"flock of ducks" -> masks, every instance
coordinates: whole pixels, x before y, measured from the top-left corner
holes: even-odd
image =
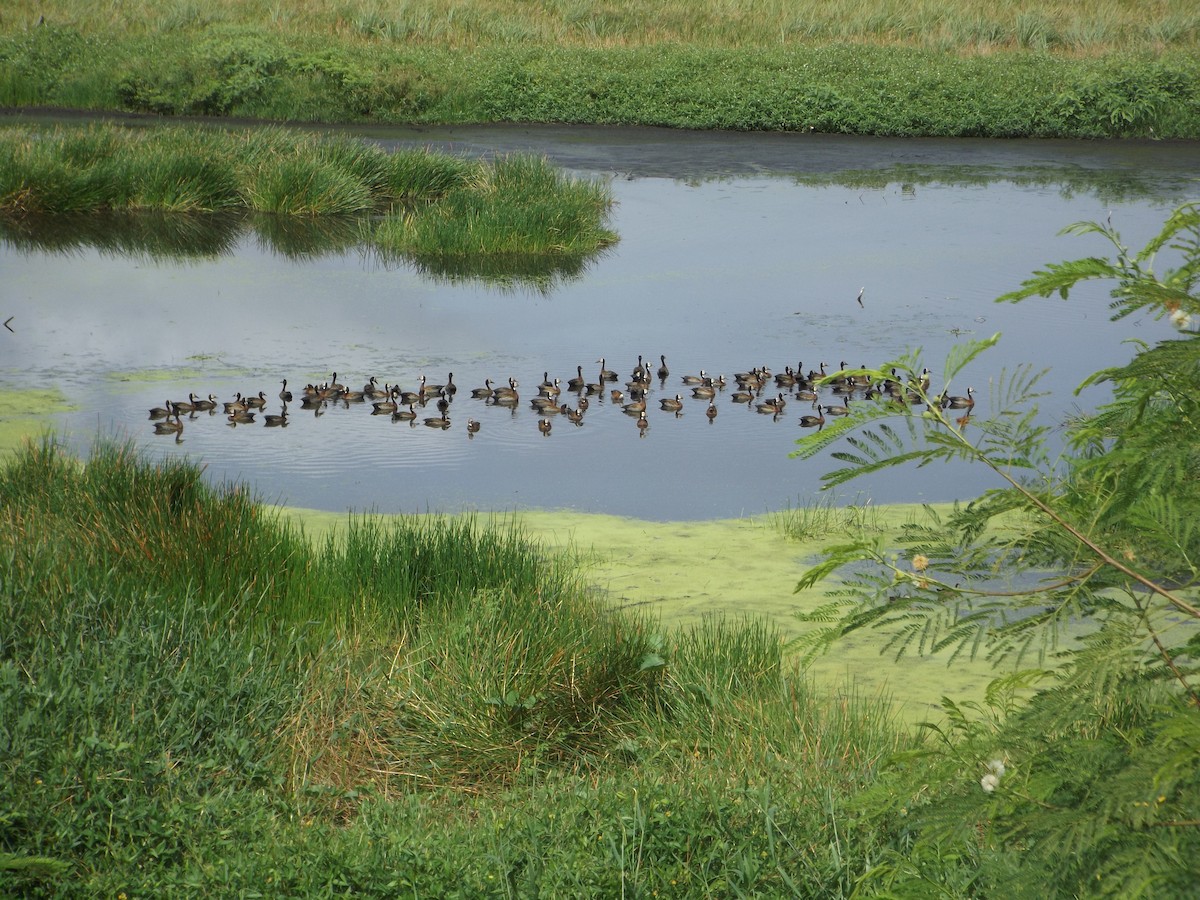
[[[917,379],[907,380],[893,369],[892,376],[878,381],[849,369],[842,360],[840,369],[829,373],[824,362],[815,370],[804,371],[802,363],[775,373],[765,366],[726,377],[705,372],[683,375],[674,394],[667,387],[671,374],[664,354],[656,368],[640,356],[623,388],[616,385],[622,378],[601,359],[593,381],[585,377],[582,365],[564,382],[546,372],[527,402],[536,413],[538,432],[549,437],[557,420],[579,427],[593,403],[612,405],[634,420],[641,436],[647,433],[654,383],[668,394],[658,399],[658,409],[680,418],[689,402],[699,401],[710,424],[718,417],[717,400],[728,392],[728,400],[777,421],[783,417],[789,401],[806,404],[809,411],[799,416],[799,427],[822,429],[828,418],[849,415],[852,402],[879,400],[909,404],[934,403],[945,409],[966,410],[957,423],[965,427],[975,404],[973,387],[963,396],[929,396],[930,380],[928,368]],[[371,377],[359,390],[340,384],[336,371],[326,383],[308,384],[294,394],[285,378],[277,397],[281,404],[279,413],[266,413],[268,398],[263,390],[222,402],[212,393],[205,398],[190,392],[187,400],[172,401],[148,411],[155,433],[183,438],[184,420],[223,412],[230,427],[259,423],[268,428],[288,426],[290,403],[319,416],[332,405],[370,405],[372,415],[442,430],[451,428],[450,410],[459,393],[451,372],[442,384],[430,383],[423,374],[412,391]],[[512,376],[501,384],[486,378],[483,386],[469,390],[470,399],[482,406],[509,409],[514,416],[522,402],[519,382]],[[468,417],[465,430],[470,439],[480,431],[481,421]]]

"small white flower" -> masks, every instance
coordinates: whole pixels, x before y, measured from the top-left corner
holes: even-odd
[[[982,777],[980,781],[981,787],[985,793],[992,793],[998,785],[999,779],[995,774],[990,772]]]
[[[998,779],[1004,775],[1006,771],[1006,768],[1002,760],[998,758],[994,758],[989,760],[986,766],[989,772],[995,775]]]
[[[1180,330],[1188,329],[1192,322],[1192,316],[1182,309],[1176,309],[1170,315],[1170,320],[1173,326]]]

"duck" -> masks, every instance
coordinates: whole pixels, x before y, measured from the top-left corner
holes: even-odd
[[[181,434],[183,429],[183,424],[177,411],[174,421],[169,420],[157,422],[154,426],[154,434]]]
[[[622,405],[623,411],[629,414],[638,413],[644,413],[647,407],[646,399],[644,397],[639,399],[631,401]]]
[[[469,436],[471,437],[480,430],[480,424],[478,421],[468,418],[466,429]]]
[[[366,394],[362,391],[343,390],[336,395],[336,399],[339,399],[347,403],[354,402],[364,402],[366,398]]]
[[[280,414],[268,414],[264,415],[264,427],[286,427],[288,423],[288,414],[285,408]]]
[[[189,395],[192,401],[194,409],[200,411],[207,411],[214,410],[217,404],[217,399],[215,395],[210,393],[207,398],[195,398],[194,395]]]
[[[154,407],[149,409],[149,420],[159,420],[167,418],[175,413],[172,401],[166,400],[166,407]]]
[[[665,359],[665,355],[660,355],[660,365],[657,370],[657,377],[661,380],[665,380],[669,375],[669,369]]]
[[[599,379],[601,382],[612,381],[617,381],[619,377],[615,371],[606,368],[606,359],[603,357],[598,360],[600,366]]]
[[[547,397],[555,398],[559,396],[561,392],[561,384],[559,379],[555,378],[552,382],[543,382],[539,387],[540,394]]]
[[[345,386],[341,384],[337,381],[337,373],[336,371],[332,373],[331,381],[326,385],[327,389],[332,392],[343,390]]]
[[[851,399],[848,395],[844,401],[844,405],[838,406],[828,405],[823,407],[826,415],[839,416],[849,415],[851,411],[849,405]]]
[[[782,411],[786,405],[786,401],[781,391],[776,398],[769,399],[757,404],[756,408],[759,413],[770,414],[776,414]]]
[[[279,399],[284,402],[289,402],[293,400],[293,393],[287,389],[287,379],[282,379],[282,388],[278,395]]]
[[[674,398],[661,398],[660,403],[661,409],[667,411],[680,411],[683,407],[682,395],[677,393]]]
[[[244,399],[244,403],[247,408],[261,409],[265,408],[266,402],[265,394],[261,390],[256,397],[254,396]]]
[[[710,379],[709,379],[705,370],[701,369],[699,375],[687,375],[681,376],[682,383],[686,385],[696,385],[709,383]]]
[[[623,403],[624,399],[624,393],[618,389],[612,389],[610,394],[611,400],[615,404]]]
[[[449,372],[448,375],[446,384],[442,388],[443,392],[448,395],[455,395],[458,389],[453,380],[453,372]]]
[[[718,411],[714,400],[710,399],[708,406],[705,414],[711,423],[716,418]]]
[[[942,408],[959,409],[973,409],[975,402],[973,398],[974,391],[973,387],[968,387],[966,396],[943,396],[941,404]]]
[[[744,389],[734,392],[731,396],[732,401],[736,403],[749,403],[755,399],[757,395],[756,391],[749,389]]]
[[[229,424],[246,424],[255,422],[256,413],[244,409],[233,412],[228,417]]]
[[[799,427],[809,428],[813,427],[822,428],[825,423],[825,416],[820,412],[820,408],[814,402],[814,408],[817,412],[816,416],[811,414],[801,416],[799,422]]]
[[[234,401],[227,401],[223,403],[223,408],[225,413],[232,413],[242,411],[247,408],[247,404],[243,401],[241,393],[237,393]]]
[[[363,394],[372,399],[378,399],[387,396],[389,390],[385,385],[384,389],[379,387],[375,376],[372,376],[370,381],[364,385]]]
[[[548,418],[542,418],[538,424],[538,428],[541,433],[548,436],[552,429],[552,421]]]
[[[582,425],[583,421],[584,409],[576,407],[578,408],[572,410],[564,406],[564,411],[568,419],[575,425]]]
[[[714,397],[717,389],[711,384],[702,384],[693,388],[692,393],[694,398],[701,399],[710,399]]]
[[[373,402],[373,408],[372,415],[377,415],[388,414],[396,412],[398,408],[397,398],[400,392],[397,387],[392,386],[389,392],[388,399]]]
[[[586,381],[582,373],[582,367],[580,364],[577,368],[577,376],[568,379],[567,385],[569,390],[574,391],[578,391],[583,390],[586,385]]]
[[[189,399],[186,401],[174,401],[170,403],[175,412],[192,412],[195,410],[194,403],[195,395],[189,392]]]
[[[409,404],[405,409],[401,409],[397,408],[391,415],[393,421],[412,421],[416,419],[416,414],[413,405]]]
[[[640,436],[644,436],[649,426],[649,422],[643,409],[638,418],[636,424],[639,430]]]
[[[428,417],[424,419],[424,425],[433,428],[438,428],[444,430],[449,428],[451,424],[449,418],[443,415],[438,417]]]
[[[579,396],[577,403],[577,407],[581,412],[586,410],[590,407],[590,402],[587,396]]]
[[[487,399],[493,397],[493,390],[491,378],[487,378],[483,387],[475,388],[471,390],[471,396],[476,399]]]

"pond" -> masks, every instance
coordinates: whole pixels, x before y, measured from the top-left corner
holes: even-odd
[[[939,391],[943,361],[955,344],[1001,332],[1004,337],[950,386],[956,395],[975,388],[977,416],[995,410],[994,388],[1023,363],[1048,370],[1040,414],[1053,426],[1106,395],[1100,390],[1075,397],[1072,390],[1090,371],[1129,357],[1128,338],[1166,338],[1170,326],[1145,316],[1109,322],[1106,286],[1084,288],[1071,298],[999,306],[992,301],[1046,263],[1108,251],[1101,239],[1056,236],[1067,223],[1110,217],[1130,246],[1141,246],[1174,206],[1196,194],[1194,144],[890,140],[801,135],[700,134],[656,129],[509,127],[357,130],[388,146],[423,145],[471,155],[537,152],[581,177],[610,179],[619,244],[578,270],[543,278],[499,278],[431,271],[380,259],[344,241],[320,248],[235,229],[196,237],[202,252],[159,255],[107,236],[103,221],[82,237],[4,234],[0,244],[0,318],[12,317],[13,333],[0,332],[0,381],[8,392],[57,386],[76,408],[49,421],[84,453],[97,434],[131,438],[152,454],[188,456],[204,463],[212,479],[248,481],[265,500],[314,509],[393,512],[559,509],[672,521],[740,517],[812,502],[833,459],[790,459],[808,405],[793,398],[778,418],[732,401],[732,373],[754,368],[873,366],[919,349]],[[180,437],[154,435],[146,410],[189,395],[266,394],[268,412],[277,413],[282,379],[298,394],[304,383],[328,381],[359,389],[371,376],[413,391],[421,377],[459,385],[445,430],[424,426],[432,404],[412,424],[372,415],[369,403],[305,410],[293,401],[287,428],[229,424],[221,413],[186,419]],[[671,375],[653,385],[644,429],[605,395],[594,396],[580,426],[554,415],[547,435],[527,402],[544,376],[594,380],[603,357],[625,383],[641,355],[655,370],[664,355]],[[978,469],[950,467],[897,471],[855,485],[846,496],[881,503],[967,499],[996,484]],[[680,377],[703,370],[730,378],[712,420]],[[522,401],[511,409],[470,399],[470,388],[517,378]],[[659,400],[682,394],[682,414],[659,409]]]

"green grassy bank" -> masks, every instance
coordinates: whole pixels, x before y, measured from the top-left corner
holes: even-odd
[[[464,24],[485,19],[483,7],[469,3],[444,14],[446,27],[407,28],[404,20],[438,13],[385,3],[344,9],[334,20],[297,17],[275,6],[257,23],[227,7],[211,15],[177,4],[175,18],[147,13],[144,27],[130,29],[89,5],[66,3],[40,14],[35,8],[0,16],[0,106],[70,108],[305,121],[439,123],[517,121],[656,125],[688,128],[811,131],[888,135],[1195,138],[1200,135],[1200,79],[1194,12],[1164,10],[1139,26],[1101,17],[1095,38],[1058,39],[1059,13],[1050,7],[1032,9],[1022,24],[978,25],[978,34],[996,33],[991,41],[947,31],[934,47],[920,38],[929,32],[900,22],[906,13],[893,9],[891,26],[812,38],[771,40],[749,27],[749,15],[719,17],[715,9],[674,33],[633,39],[638,24],[653,20],[648,12],[624,11],[620,33],[584,38],[526,22],[539,13],[507,8],[486,21],[509,27],[508,37]],[[843,11],[845,22],[880,21],[865,4]],[[580,10],[594,19],[604,11],[583,3]],[[944,10],[940,21],[959,21]]]
[[[183,896],[208,892],[315,896],[511,896],[722,895],[734,892],[839,896],[894,836],[880,829],[857,830],[846,805],[890,752],[912,745],[879,704],[845,696],[831,704],[783,660],[778,632],[761,623],[714,619],[671,632],[631,613],[615,613],[584,587],[569,559],[546,551],[512,524],[441,518],[355,519],[326,539],[310,538],[236,489],[211,490],[189,464],[144,462],[125,446],[99,445],[85,466],[48,443],[26,448],[0,469],[0,876],[5,890],[28,896]]]

